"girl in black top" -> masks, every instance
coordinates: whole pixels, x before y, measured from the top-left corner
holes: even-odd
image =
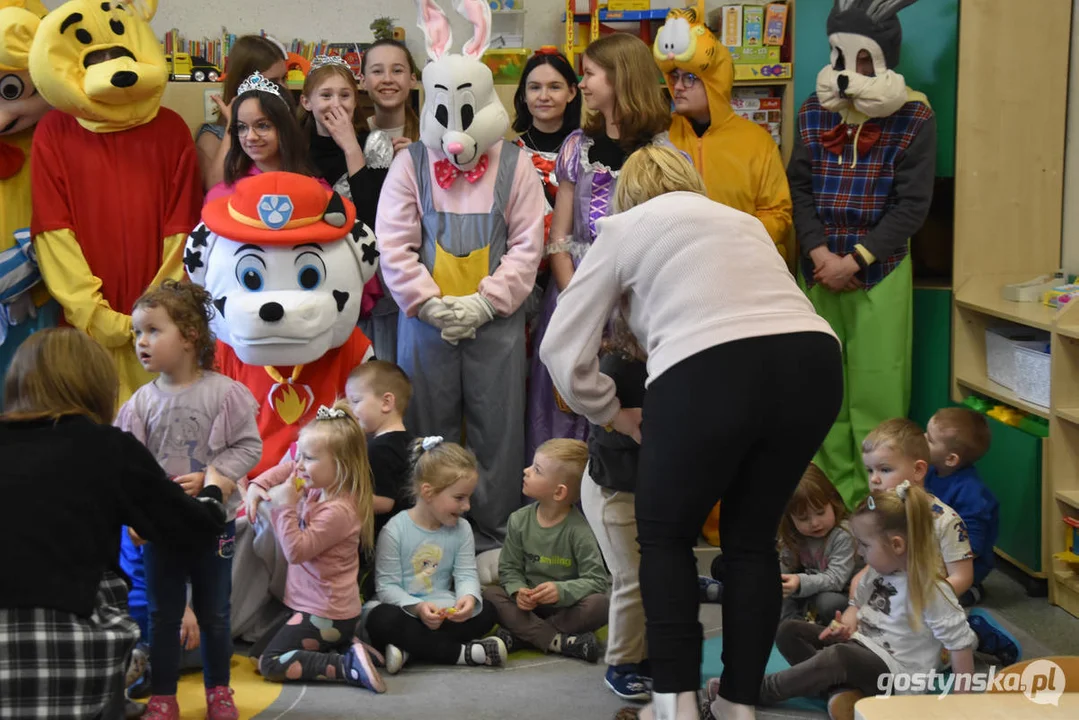
[[[318,56],[312,62],[300,100],[299,120],[310,140],[310,159],[320,176],[340,194],[353,201],[357,211],[357,218],[369,228],[374,228],[379,196],[394,154],[393,139],[381,130],[368,131],[358,113],[358,88],[356,79],[346,62],[338,56]],[[365,285],[361,305],[360,327],[373,343],[376,357],[392,361],[396,358],[396,305],[384,290],[378,277],[374,277]]]
[[[73,329],[49,329],[34,334],[17,351],[4,381],[5,411],[0,417],[0,449],[6,461],[0,480],[0,494],[5,498],[5,541],[0,548],[0,564],[4,569],[0,586],[0,668],[13,672],[0,695],[0,715],[69,718],[95,717],[122,690],[126,660],[139,636],[138,625],[126,614],[127,588],[118,564],[122,526],[131,526],[143,539],[181,549],[198,549],[211,544],[224,528],[226,516],[220,500],[233,492],[234,482],[210,472],[197,499],[190,497],[167,477],[151,453],[135,438],[111,425],[118,398],[118,375],[107,353],[85,334]]]

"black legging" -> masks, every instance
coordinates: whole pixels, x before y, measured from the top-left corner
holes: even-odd
[[[843,391],[840,348],[836,339],[823,333],[809,332],[751,338],[714,346],[675,365],[652,381],[645,397],[636,509],[641,556],[640,575],[642,597],[647,619],[647,635],[655,692],[695,691],[699,688],[703,632],[698,619],[699,605],[694,544],[711,508],[721,499],[720,535],[726,566],[723,603],[724,669],[720,694],[732,702],[755,705],[781,611],[781,586],[776,544],[778,524],[791,494],[838,413]]]
[[[373,645],[383,653],[387,644],[392,644],[409,653],[416,660],[441,664],[455,664],[460,656],[462,645],[483,638],[497,624],[497,614],[493,603],[483,603],[481,611],[464,622],[444,621],[438,630],[431,630],[418,618],[407,613],[400,607],[384,603],[372,608],[366,622],[366,628]]]

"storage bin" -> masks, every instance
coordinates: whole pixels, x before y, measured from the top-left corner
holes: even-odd
[[[488,50],[483,56],[482,60],[491,70],[496,84],[507,83],[519,83],[525,64],[531,55],[531,50],[526,48],[504,48]]]
[[[1049,341],[1049,333],[1018,325],[1005,325],[987,328],[985,332],[986,342],[986,362],[988,379],[1012,391],[1016,391],[1016,346],[1022,346],[1036,349]]]
[[[1038,347],[1031,347],[1026,344],[1020,344],[1015,347],[1015,362],[1016,394],[1023,400],[1045,408],[1050,407],[1050,355],[1047,343],[1037,343]]]

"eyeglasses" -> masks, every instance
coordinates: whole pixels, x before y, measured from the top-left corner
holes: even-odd
[[[699,79],[695,74],[685,72],[673,71],[668,74],[668,79],[672,87],[677,85],[680,80],[684,88],[689,89],[693,88]]]

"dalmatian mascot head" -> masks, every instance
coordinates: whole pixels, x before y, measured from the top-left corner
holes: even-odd
[[[491,14],[487,0],[455,0],[454,6],[458,13],[472,23],[475,33],[464,45],[460,54],[449,54],[453,39],[449,23],[442,9],[433,0],[418,0],[419,14],[418,25],[424,33],[427,52],[431,61],[422,71],[425,101],[420,120],[420,139],[429,149],[441,152],[457,171],[465,173],[475,170],[481,161],[486,162],[485,152],[503,137],[510,124],[509,116],[495,93],[491,70],[480,60],[488,46],[491,34]]]
[[[357,329],[363,285],[378,271],[374,233],[356,219],[354,204],[321,186],[315,179],[291,173],[269,172],[239,181],[233,194],[210,203],[203,209],[202,221],[187,239],[184,261],[188,276],[211,292],[217,310],[212,327],[219,340],[230,346],[243,363],[259,366],[283,366],[313,363],[332,349],[342,346]]]
[[[821,70],[817,79],[816,90],[821,105],[834,112],[843,112],[851,107],[869,117],[883,118],[893,114],[909,100],[905,78],[894,71],[899,61],[902,33],[901,24],[896,14],[917,0],[836,0],[827,20],[827,31],[831,48],[830,64]]]

